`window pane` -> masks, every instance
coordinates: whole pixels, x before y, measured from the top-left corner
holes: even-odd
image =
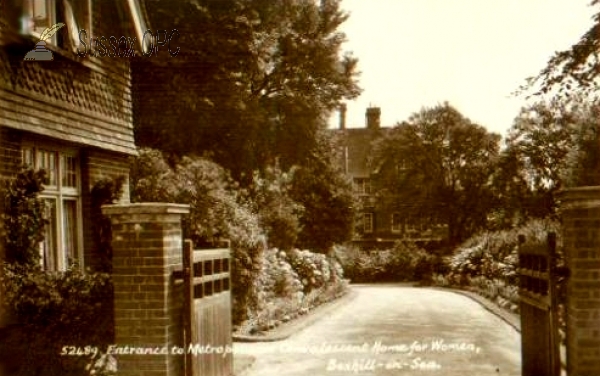
[[[53,186],[57,186],[57,168],[56,153],[44,150],[40,150],[38,155],[39,163],[39,168],[46,170],[48,181],[48,185]]]
[[[402,226],[400,213],[393,213],[392,216],[392,231],[395,232],[401,232]]]
[[[55,199],[45,199],[46,207],[46,214],[49,221],[48,225],[46,226],[44,240],[40,243],[41,262],[42,266],[45,270],[54,271],[58,270],[59,265],[58,262],[57,235],[58,227],[56,201]]]
[[[50,17],[48,4],[48,0],[33,0],[33,13],[34,31],[40,35],[46,28],[50,26]]]
[[[65,200],[63,203],[63,220],[64,242],[64,248],[66,264],[67,266],[75,262],[79,262],[79,255],[77,247],[77,208],[76,201],[72,200]]]
[[[62,155],[61,160],[61,173],[62,177],[61,179],[63,187],[71,187],[75,188],[77,186],[76,163],[75,157],[67,155]]]
[[[22,148],[22,163],[28,167],[30,168],[34,168],[34,157],[33,150],[34,149],[30,148],[25,147],[27,148]]]
[[[371,213],[365,213],[363,216],[363,221],[364,221],[363,225],[364,227],[363,228],[365,233],[371,233],[373,230],[373,214]]]

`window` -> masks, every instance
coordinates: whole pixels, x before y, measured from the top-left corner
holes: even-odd
[[[420,230],[420,221],[418,217],[413,216],[409,216],[405,218],[405,232],[408,234],[415,234],[419,232]]]
[[[366,233],[372,233],[374,229],[374,223],[373,219],[374,219],[373,213],[363,213],[363,232]]]
[[[56,23],[55,0],[24,0],[24,4],[22,24],[22,32],[25,34],[30,34],[39,38],[44,30]],[[56,36],[54,36],[47,41],[50,43],[56,44]]]
[[[22,33],[31,35],[35,37],[40,38],[44,30],[59,22],[66,23],[64,29],[69,33],[60,35],[68,35],[69,41],[74,50],[80,43],[79,35],[80,27],[87,27],[86,33],[90,36],[91,30],[91,0],[23,0]],[[54,45],[58,45],[58,41],[57,34],[45,41]]]
[[[44,200],[46,204],[47,216],[49,223],[46,229],[45,238],[40,244],[41,265],[45,270],[54,271],[64,270],[72,263],[82,264],[82,238],[81,227],[80,178],[77,151],[43,147],[25,146],[22,150],[23,163],[36,169],[44,169],[47,173],[47,180],[40,198]]]
[[[354,182],[355,191],[360,194],[370,194],[371,192],[371,184],[369,179],[367,178],[356,178],[355,177]]]
[[[400,233],[402,232],[402,228],[403,222],[402,217],[400,213],[392,213],[391,220],[391,231],[394,233]]]
[[[144,36],[148,29],[144,20],[139,0],[127,0],[130,12],[133,18],[135,28],[138,40],[143,53],[147,53],[152,46],[151,36],[147,35],[145,39]]]
[[[408,170],[409,166],[409,165],[406,159],[401,159],[401,160],[397,162],[395,166],[396,172],[397,173],[399,174],[404,172]]]
[[[81,44],[79,36],[80,27],[78,25],[76,14],[72,6],[71,1],[65,0],[63,1],[64,9],[64,16],[67,29],[68,29],[71,45],[75,51]],[[80,15],[84,12],[79,12]],[[89,33],[89,30],[85,32]]]

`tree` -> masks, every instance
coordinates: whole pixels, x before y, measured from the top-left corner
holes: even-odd
[[[559,95],[569,97],[575,88],[580,92],[583,90],[591,94],[598,89],[598,84],[597,79],[600,73],[599,67],[600,63],[598,53],[600,46],[600,9],[592,17],[594,23],[587,32],[583,34],[578,42],[574,44],[568,49],[556,52],[548,61],[546,67],[539,72],[537,76],[528,78],[526,83],[520,90],[528,90],[539,84],[539,89],[534,95],[548,94],[553,90],[557,90]],[[600,6],[600,0],[592,0],[589,6]]]
[[[270,247],[275,247],[284,250],[290,250],[295,246],[300,230],[300,218],[302,214],[303,207],[291,198],[290,193],[292,183],[295,169],[291,169],[285,173],[277,164],[274,166],[267,167],[263,173],[255,172],[253,184],[250,190],[251,200],[254,206],[254,210],[258,215],[260,224],[267,237],[267,241]]]
[[[594,184],[598,179],[598,172],[594,167],[598,162],[600,151],[596,146],[600,120],[600,106],[596,103],[591,103],[582,96],[574,96],[569,101],[556,97],[548,101],[540,101],[522,109],[508,133],[506,141],[507,146],[503,154],[514,161],[508,174],[505,164],[503,171],[507,174],[504,181],[512,180],[525,183],[527,193],[520,188],[521,202],[522,206],[520,210],[523,217],[543,217],[555,214],[557,207],[556,193],[562,188],[579,185]]]
[[[534,77],[529,77],[526,82],[516,93],[531,91],[534,87],[538,87],[533,96],[552,94],[561,100],[569,100],[574,96],[576,102],[583,96],[589,98],[591,102],[596,102],[600,99],[598,95],[600,87],[598,80],[600,73],[600,57],[598,53],[600,49],[600,10],[597,9],[592,18],[593,24],[581,37],[579,41],[566,50],[556,52],[549,60],[544,68]],[[600,154],[600,132],[595,132],[595,139],[586,141],[590,147],[594,146],[596,155]],[[600,185],[600,174],[589,174],[584,184],[593,185]],[[600,170],[600,158],[596,157],[595,164],[587,167],[591,171]],[[600,0],[592,0],[589,6],[600,7]],[[583,137],[589,140],[589,134]],[[581,133],[588,133],[584,129]]]
[[[137,103],[136,139],[140,145],[154,147],[178,155],[209,152],[213,160],[230,170],[235,178],[245,177],[246,183],[251,183],[253,171],[273,164],[277,158],[284,169],[301,162],[315,145],[315,135],[329,114],[342,100],[354,98],[359,94],[356,78],[357,60],[348,54],[340,55],[345,36],[336,29],[349,17],[339,9],[339,0],[290,0],[278,1],[256,0],[188,0],[174,3],[166,0],[148,0],[146,6],[151,14],[155,14],[152,25],[156,29],[178,29],[180,37],[177,44],[184,50],[178,56],[141,60],[134,68],[143,69],[143,64],[154,64],[148,73],[154,80],[136,74],[142,98]],[[175,92],[179,96],[163,111],[157,111],[158,106],[165,107],[164,98],[156,93]],[[159,65],[167,68],[159,70],[154,68]]]
[[[435,214],[448,225],[450,243],[455,244],[465,239],[486,224],[487,216],[494,204],[490,181],[494,166],[498,156],[500,136],[486,131],[484,127],[473,123],[447,103],[430,108],[425,108],[411,116],[407,122],[398,125],[375,141],[373,165],[380,173],[375,177],[379,192],[396,195],[399,203],[411,203],[412,215],[424,217]]]
[[[301,247],[324,253],[329,252],[334,244],[349,241],[353,234],[354,219],[358,201],[354,194],[351,182],[339,167],[339,161],[340,141],[331,132],[320,131],[317,136],[317,145],[309,157],[308,162],[301,167],[295,172],[291,192],[291,197],[305,208],[300,222],[302,227],[297,245]]]

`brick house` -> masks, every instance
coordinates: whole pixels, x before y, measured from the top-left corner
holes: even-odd
[[[23,164],[47,170],[49,180],[41,197],[47,202],[50,219],[45,241],[40,245],[43,267],[49,270],[65,270],[69,260],[76,260],[83,267],[94,267],[94,261],[90,215],[91,189],[98,180],[107,177],[125,176],[126,185],[121,201],[129,202],[128,175],[128,157],[136,154],[132,114],[130,61],[124,56],[98,56],[98,43],[92,44],[93,38],[127,37],[129,44],[126,48],[123,42],[122,50],[129,48],[139,49],[145,26],[140,0],[0,0],[0,179],[4,180],[15,176]],[[46,48],[53,53],[53,61],[23,61],[25,55],[34,48],[44,29],[60,22],[65,24],[57,33],[46,41]],[[0,259],[4,252],[0,247]]]
[[[447,229],[445,225],[435,224],[429,219],[425,219],[410,214],[412,203],[403,202],[393,195],[387,194],[382,194],[376,183],[377,174],[384,174],[388,168],[395,168],[391,166],[374,166],[371,160],[373,141],[387,132],[392,127],[382,127],[380,123],[381,108],[375,107],[366,108],[366,125],[360,128],[356,127],[350,128],[346,127],[345,115],[346,109],[343,105],[340,111],[340,120],[339,129],[332,130],[341,135],[343,148],[341,162],[344,170],[350,177],[354,184],[355,193],[361,198],[362,207],[356,225],[355,237],[352,242],[365,249],[382,248],[390,247],[394,242],[400,239],[408,239],[424,245],[442,242],[447,235]]]

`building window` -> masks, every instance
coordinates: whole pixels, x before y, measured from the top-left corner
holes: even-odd
[[[405,233],[409,235],[418,233],[420,230],[420,224],[421,222],[419,218],[414,216],[407,216],[405,219]]]
[[[396,172],[398,174],[406,172],[408,169],[409,165],[406,159],[401,159],[401,160],[397,162],[395,166]]]
[[[84,15],[86,14],[88,6],[84,1],[79,1],[78,7],[82,9],[73,10],[72,0],[63,0],[63,7],[65,22],[69,33],[70,41],[73,52],[77,52],[77,47],[81,47],[81,42],[79,36],[80,29],[78,19],[84,20]],[[91,30],[87,30],[85,31],[88,36],[91,35]],[[91,20],[88,22],[83,22],[82,25],[88,24],[91,25]],[[90,26],[87,27],[90,29]]]
[[[361,194],[371,194],[371,184],[370,179],[366,178],[355,178],[354,181],[355,192]]]
[[[41,267],[49,271],[62,271],[74,263],[82,266],[82,242],[80,188],[80,176],[77,151],[42,147],[26,146],[22,148],[22,162],[35,169],[45,169],[47,178],[43,191],[39,196],[46,204],[48,224],[46,228],[44,240],[40,244]]]
[[[147,26],[145,22],[139,0],[127,0],[128,7],[133,18],[135,30],[136,30],[137,38],[140,44],[141,52],[145,53],[149,52],[152,47],[150,35],[145,37],[148,30]]]
[[[40,37],[45,29],[55,24],[56,22],[55,0],[24,0],[23,5],[23,13],[22,26],[24,34],[30,34],[38,38]],[[54,36],[48,40],[49,43],[56,44],[56,36]]]
[[[372,233],[374,230],[374,217],[373,213],[363,213],[363,232],[366,233]]]
[[[81,27],[86,28],[87,35],[91,35],[91,0],[23,0],[22,33],[31,35],[39,39],[45,30],[59,22],[65,22],[68,38],[73,49],[81,45],[79,35]],[[65,41],[67,39],[58,39],[56,34],[44,41],[50,44],[57,45],[59,40]]]
[[[391,217],[391,232],[396,233],[401,233],[402,231],[403,221],[402,217],[400,213],[393,213]]]

